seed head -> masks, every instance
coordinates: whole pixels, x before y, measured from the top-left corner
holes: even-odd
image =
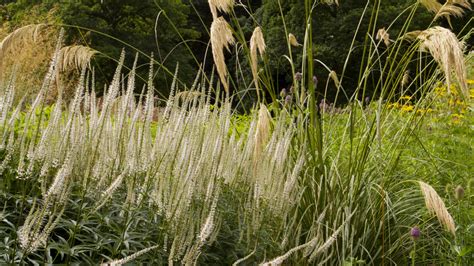
[[[464,192],[465,192],[462,186],[460,185],[458,185],[455,190],[455,195],[454,195],[457,201],[462,200],[464,196]]]
[[[230,26],[223,17],[219,17],[214,20],[211,26],[211,38],[212,50],[214,61],[216,65],[218,74],[226,92],[230,91],[229,90],[229,86],[227,82],[227,68],[225,63],[224,48],[229,50],[229,46],[234,44],[235,40],[232,33]]]
[[[455,224],[453,219],[446,207],[443,201],[434,189],[434,188],[427,184],[419,180],[419,184],[425,200],[425,204],[429,212],[436,215],[440,223],[450,232],[455,236],[456,234]]]
[[[295,47],[301,46],[294,35],[291,33],[290,32],[288,39],[288,40],[290,44],[291,45]]]
[[[250,50],[251,66],[257,93],[259,93],[258,74],[258,52],[262,57],[265,52],[266,46],[264,38],[262,31],[260,27],[256,27],[250,40]]]
[[[209,0],[209,5],[214,19],[217,19],[218,17],[218,10],[227,13],[229,13],[232,9],[235,3],[235,1],[233,0]]]
[[[380,29],[379,29],[376,36],[376,40],[380,40],[384,42],[384,43],[387,47],[389,46],[391,42],[389,33],[384,29],[386,28],[382,28]]]
[[[299,72],[298,71],[295,75],[295,79],[298,81],[301,81],[303,77],[303,74]]]
[[[463,94],[467,97],[469,97],[469,91],[466,80],[466,75],[467,75],[463,51],[465,47],[464,43],[459,41],[454,33],[448,29],[437,26],[436,27],[430,28],[420,33],[417,38],[421,43],[420,49],[423,51],[428,51],[434,59],[441,67],[446,77],[447,84],[449,89],[453,79],[452,73],[454,72],[461,86]]]

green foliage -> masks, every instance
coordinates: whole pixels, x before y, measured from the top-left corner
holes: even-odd
[[[95,86],[88,72],[82,75],[73,100],[66,105],[60,99],[51,107],[44,98],[50,87],[42,87],[34,103],[16,116],[12,89],[0,91],[0,134],[1,138],[0,211],[0,262],[63,264],[110,262],[124,258],[138,263],[231,264],[239,260],[246,264],[268,263],[349,265],[420,264],[472,264],[472,166],[463,162],[473,156],[471,136],[473,117],[471,99],[462,98],[438,84],[441,75],[438,67],[418,52],[419,43],[408,43],[398,37],[412,28],[420,29],[417,5],[396,1],[376,1],[365,9],[356,1],[346,1],[347,7],[317,5],[312,10],[312,0],[264,1],[247,8],[259,16],[245,22],[238,7],[227,15],[238,41],[229,69],[239,77],[233,84],[252,90],[244,61],[248,55],[247,35],[259,20],[268,27],[269,52],[262,62],[261,81],[274,102],[267,108],[263,101],[247,115],[235,115],[229,98],[222,98],[214,77],[184,68],[185,75],[197,76],[189,92],[181,92],[177,69],[169,89],[179,96],[169,98],[162,110],[155,103],[153,80],[165,72],[150,70],[148,82],[139,98],[135,97],[135,69],[123,71],[123,54],[106,93],[101,101],[96,101]],[[135,37],[150,41],[150,16],[158,10],[168,10],[158,14],[175,33],[163,37],[171,50],[183,37],[177,35],[187,30],[175,28],[178,20],[186,24],[185,5],[178,1],[138,2],[124,1],[68,1],[59,9],[62,19],[75,21],[77,12],[82,28],[70,28],[69,40],[101,45],[112,54],[121,50],[108,43],[114,33],[132,43]],[[332,74],[335,94],[347,95],[348,104],[343,107],[319,101],[323,93],[312,77],[336,69],[343,84]],[[393,21],[393,11],[402,9],[407,8],[389,31],[393,36],[393,43],[386,48],[372,39],[378,28]],[[412,81],[405,92],[396,91],[404,73],[414,66]],[[420,180],[433,185],[435,195],[426,200],[418,187]],[[272,92],[282,84],[293,85],[293,90],[277,98]],[[295,34],[302,46],[292,48],[286,39],[289,32]],[[454,216],[456,228],[449,232],[442,216]],[[191,46],[184,45],[179,55],[191,62],[198,58],[184,54]],[[91,26],[101,28],[102,33],[82,34]],[[322,70],[318,60],[326,56],[328,69]],[[435,211],[428,201],[435,201],[442,214]],[[361,96],[372,95],[375,100],[360,101]],[[207,3],[191,6],[197,13]],[[154,45],[135,41],[151,50]],[[51,86],[51,71],[44,81]],[[421,235],[409,235],[415,227]],[[349,59],[347,67],[337,63]],[[115,72],[103,68],[106,76]],[[360,28],[357,15],[362,15]]]

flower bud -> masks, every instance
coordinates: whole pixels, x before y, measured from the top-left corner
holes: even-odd
[[[416,240],[420,237],[421,233],[420,229],[419,228],[415,226],[415,227],[412,228],[410,232],[410,236],[415,240]]]

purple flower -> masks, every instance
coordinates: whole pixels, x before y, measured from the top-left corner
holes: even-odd
[[[318,82],[318,80],[316,76],[313,76],[313,81],[315,88],[317,86]]]
[[[412,228],[410,232],[410,236],[415,240],[416,240],[420,237],[421,233],[420,229],[419,228],[415,226],[415,227]]]
[[[286,88],[283,88],[280,93],[280,97],[284,99],[286,97],[287,93],[287,92]]]
[[[292,100],[292,96],[291,95],[287,95],[285,99],[285,105],[287,105],[291,104]]]

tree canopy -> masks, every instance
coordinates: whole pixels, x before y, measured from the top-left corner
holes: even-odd
[[[205,65],[205,70],[211,72],[212,63],[209,53],[209,29],[212,19],[207,1],[175,0],[79,0],[13,1],[3,0],[0,7],[2,26],[13,28],[21,24],[44,22],[61,25],[67,29],[68,42],[90,46],[102,53],[94,61],[98,80],[104,82],[109,79],[113,73],[113,64],[106,63],[111,59],[117,59],[123,47],[127,52],[127,66],[131,66],[135,52],[140,51],[145,55],[154,54],[154,58],[162,64],[154,79],[161,94],[166,95],[176,65],[179,61],[179,78],[187,83],[192,81],[201,63]],[[357,85],[357,80],[364,48],[364,41],[368,31],[371,6],[375,4],[380,5],[380,14],[375,28],[390,28],[389,32],[391,36],[397,36],[408,14],[404,10],[417,1],[411,0],[362,1],[354,0],[340,1],[339,6],[316,4],[313,23],[314,58],[324,63],[330,69],[338,73],[345,71],[344,87],[350,95]],[[288,0],[284,1],[265,0],[261,1],[243,1],[246,7],[239,5],[234,8],[232,25],[238,24],[248,41],[255,26],[261,25],[268,45],[268,54],[271,77],[277,84],[275,91],[285,87],[291,80],[290,67],[284,56],[288,51],[284,26],[302,42],[305,32],[304,0]],[[430,25],[433,16],[420,7],[411,29],[424,29]],[[328,70],[321,64],[316,64],[315,74],[322,83],[328,78]],[[463,30],[472,12],[464,18],[453,20],[451,24],[456,32]],[[139,76],[146,77],[148,57],[141,55]],[[302,60],[297,48],[293,48],[295,52],[295,62],[297,66]],[[233,52],[227,61],[234,63],[238,60]],[[246,73],[250,73],[248,64],[239,65]],[[236,81],[234,90],[244,89]],[[236,64],[230,66],[231,73],[235,73]],[[436,22],[449,27],[446,20]],[[346,56],[350,51],[352,55],[346,63]],[[238,81],[238,76],[231,74]]]

